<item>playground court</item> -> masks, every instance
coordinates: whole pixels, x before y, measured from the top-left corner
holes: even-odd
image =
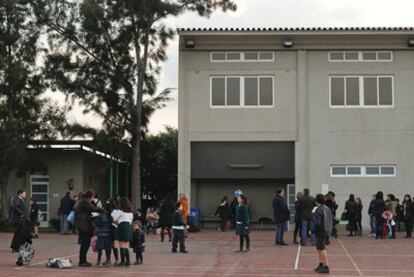
[[[186,243],[190,254],[172,254],[168,242],[160,243],[157,236],[147,236],[147,248],[144,254],[144,264],[127,268],[112,267],[108,268],[77,268],[78,252],[77,237],[72,235],[64,236],[57,234],[41,234],[41,238],[34,241],[36,253],[31,265],[19,268],[15,266],[16,255],[11,253],[9,247],[12,234],[8,233],[0,233],[0,276],[87,276],[112,277],[137,275],[142,276],[322,276],[313,272],[313,268],[318,264],[314,247],[298,247],[297,245],[279,246],[274,245],[274,231],[252,231],[251,236],[251,251],[247,253],[234,253],[238,246],[238,238],[232,232],[222,233],[210,230],[195,234],[191,234]],[[332,276],[414,276],[414,239],[397,238],[396,240],[377,240],[366,237],[351,237],[341,236],[338,240],[332,239],[332,244],[327,247]],[[75,266],[71,269],[58,270],[46,268],[45,264],[50,257],[69,257]],[[88,257],[90,262],[96,263],[96,253],[90,252]],[[286,241],[291,242],[291,233],[287,233]],[[402,237],[403,233],[397,234]]]

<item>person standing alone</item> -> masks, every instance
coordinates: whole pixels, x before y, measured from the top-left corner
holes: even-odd
[[[276,228],[276,242],[275,240],[276,245],[287,245],[289,244],[285,243],[283,237],[285,229],[287,229],[287,225],[289,221],[290,216],[290,212],[286,203],[285,198],[285,191],[282,189],[278,189],[277,194],[273,200],[273,212],[274,220],[276,225],[275,230]]]
[[[299,202],[299,208],[301,216],[301,245],[305,247],[307,242],[308,228],[312,231],[314,222],[313,219],[313,215],[312,210],[313,210],[315,206],[315,201],[314,199],[311,195],[310,197],[310,193],[309,189],[304,189],[303,192],[304,192],[304,196],[302,198]],[[315,235],[311,233],[312,244],[314,245],[316,243],[315,240]]]

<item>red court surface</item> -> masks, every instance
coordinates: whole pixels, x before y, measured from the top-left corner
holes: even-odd
[[[251,251],[247,253],[234,253],[238,246],[238,239],[231,231],[223,234],[210,230],[191,235],[186,243],[190,254],[172,254],[168,242],[161,243],[156,236],[147,236],[147,248],[144,254],[144,264],[127,268],[78,268],[78,248],[76,236],[63,236],[56,234],[41,234],[41,238],[34,242],[36,253],[31,265],[19,268],[15,266],[16,255],[11,253],[9,249],[11,234],[0,233],[0,276],[100,276],[165,276],[320,276],[324,274],[314,274],[313,269],[317,264],[315,249],[309,246],[300,248],[296,245],[278,246],[274,245],[274,231],[253,231],[251,235]],[[414,239],[397,238],[396,240],[377,240],[366,237],[350,237],[342,236],[337,240],[333,239],[332,244],[327,247],[332,276],[414,276]],[[72,269],[49,269],[44,266],[49,257],[69,257],[75,265]],[[88,257],[90,262],[96,263],[96,253],[90,252]],[[287,233],[285,240],[291,242],[291,233]]]

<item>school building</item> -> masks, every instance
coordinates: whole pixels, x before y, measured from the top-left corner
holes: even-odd
[[[330,190],[336,192],[340,215],[350,192],[363,199],[363,222],[368,223],[367,211],[372,195],[379,190],[394,194],[401,199],[406,192],[413,194],[414,162],[414,28],[287,28],[251,29],[191,29],[179,29],[179,153],[178,190],[190,196],[191,206],[200,208],[203,216],[213,214],[221,198],[226,195],[232,198],[234,190],[241,189],[250,201],[252,220],[255,221],[262,217],[272,217],[272,200],[278,187],[284,187],[288,193],[288,203],[292,208],[296,191],[309,188],[313,195]]]
[[[68,189],[67,180],[73,179],[75,192],[78,193],[90,189],[97,193],[100,200],[104,202],[105,200],[118,194],[124,195],[128,195],[130,190],[129,175],[129,168],[128,164],[112,155],[100,151],[95,141],[81,140],[70,140],[66,141],[61,140],[57,141],[33,141],[27,147],[27,151],[31,151],[38,155],[44,169],[32,172],[28,172],[19,178],[14,173],[10,175],[7,194],[8,202],[15,196],[18,189],[23,187],[27,192],[26,206],[29,210],[29,198],[34,197],[37,201],[41,215],[40,227],[50,227],[50,220],[58,218],[57,213],[60,203],[61,198],[64,197]]]

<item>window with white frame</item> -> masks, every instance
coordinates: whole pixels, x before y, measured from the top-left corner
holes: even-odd
[[[330,173],[331,177],[392,177],[396,176],[396,165],[332,165],[330,168]]]
[[[275,104],[273,98],[274,92],[274,76],[261,75],[259,76],[210,76],[210,89],[211,107],[271,107]]]
[[[328,53],[329,57],[328,58],[330,62],[391,62],[393,59],[393,53],[390,51],[334,51]]]
[[[393,107],[394,92],[393,89],[393,76],[374,76],[368,75],[366,76],[330,76],[329,80],[330,92],[330,106],[334,107]]]
[[[233,52],[211,52],[210,55],[210,61],[213,62],[270,62],[274,61],[274,52],[268,51],[257,51],[241,52],[237,52],[231,51]]]

